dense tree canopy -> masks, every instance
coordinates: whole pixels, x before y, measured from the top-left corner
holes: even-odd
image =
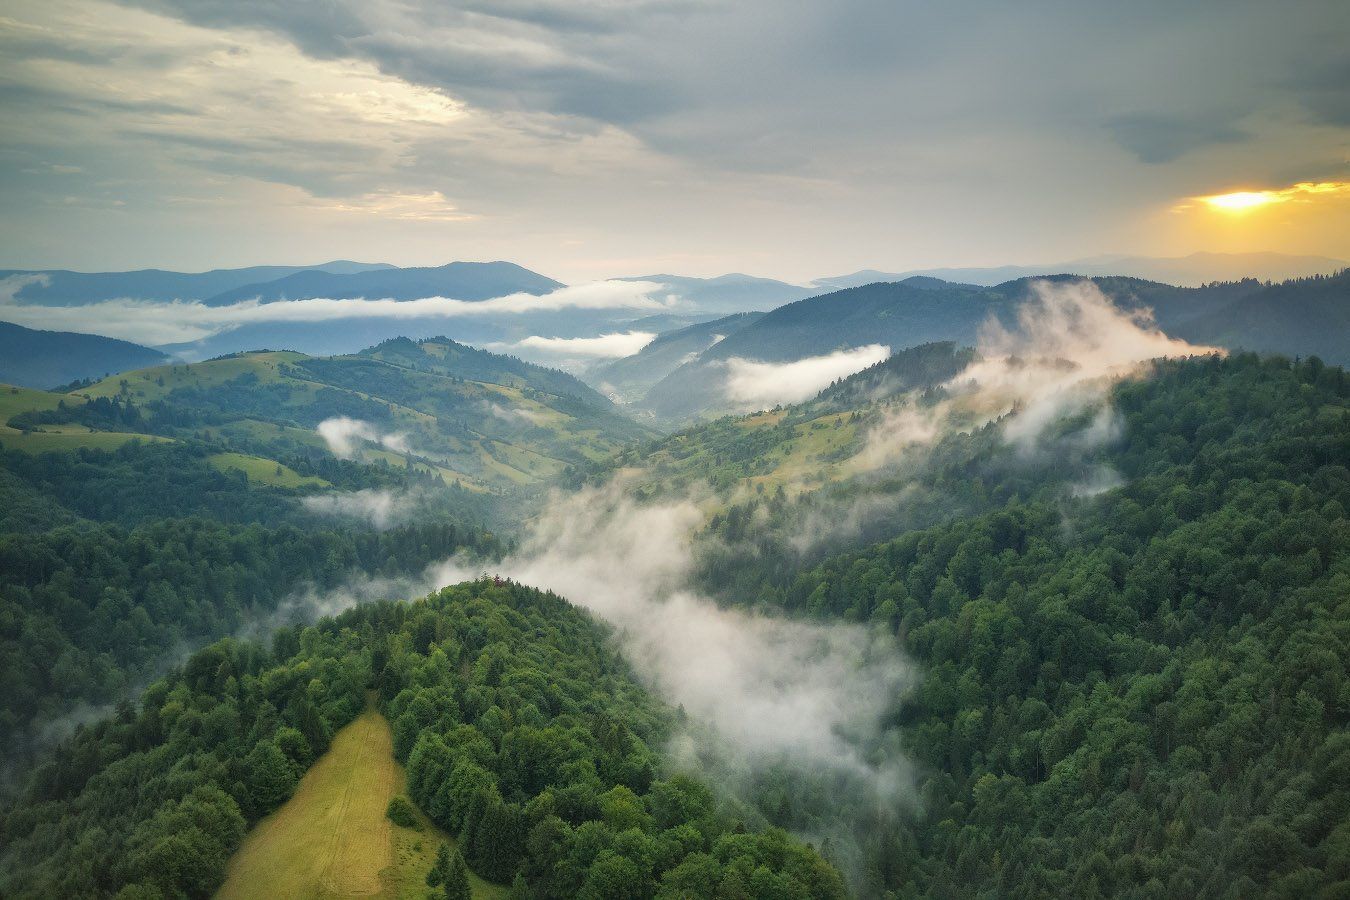
[[[873,840],[868,890],[905,896],[1156,897],[1344,896],[1350,889],[1350,518],[1349,383],[1339,368],[1242,357],[1164,364],[1154,378],[1119,386],[1113,399],[1124,420],[1123,438],[1109,456],[1128,481],[1115,491],[1076,500],[1048,487],[974,517],[905,534],[893,541],[833,559],[783,585],[770,578],[755,599],[802,615],[868,621],[896,631],[926,674],[897,719],[909,751],[926,774],[914,821]]]
[[[336,728],[355,717],[371,689],[393,722],[396,755],[408,762],[409,792],[435,822],[458,833],[469,866],[488,879],[522,884],[531,897],[700,897],[813,898],[845,896],[840,876],[815,852],[780,831],[749,832],[724,812],[707,785],[665,770],[658,753],[672,715],[636,684],[599,625],[555,595],[482,581],[449,588],[415,604],[375,602],[310,627],[279,631],[271,649],[230,639],[209,646],[145,692],[137,709],[125,703],[113,718],[79,732],[34,777],[25,797],[6,814],[0,832],[0,892],[7,896],[210,896],[247,825],[283,802]],[[463,884],[452,859],[441,879],[448,892]]]
[[[895,636],[924,673],[912,695],[896,697],[890,725],[918,773],[918,796],[883,810],[837,797],[802,772],[756,771],[744,787],[767,820],[801,835],[828,835],[845,823],[861,851],[848,857],[855,893],[870,897],[1350,897],[1350,378],[1318,361],[1235,355],[1164,363],[1110,391],[1115,436],[1091,447],[1075,441],[1083,417],[1056,424],[1034,454],[1009,452],[999,423],[947,436],[919,461],[882,479],[843,483],[797,499],[773,490],[722,508],[711,522],[701,581],[725,601],[807,619],[861,623]],[[232,639],[210,645],[107,719],[76,731],[0,820],[0,896],[209,896],[248,824],[283,801],[337,728],[373,701],[388,715],[411,802],[459,840],[432,877],[441,893],[462,895],[459,863],[527,898],[830,897],[845,893],[828,843],[819,852],[755,819],[662,759],[675,715],[643,692],[596,622],[556,596],[489,580],[449,588],[417,603],[372,603],[309,628],[283,629],[269,648]],[[0,536],[0,659],[5,725],[23,725],[73,699],[108,700],[136,680],[154,678],[151,648],[226,635],[302,581],[333,584],[351,570],[398,573],[463,545],[491,555],[499,545],[481,530],[428,524],[382,533],[223,522],[191,504],[195,491],[237,497],[239,483],[167,486],[162,514],[150,499],[101,506],[106,489],[164,464],[141,468],[143,448],[106,456],[24,461],[0,471],[10,530]],[[796,408],[762,431],[725,420],[660,443],[662,463],[682,478],[702,468],[729,484],[765,471],[765,453],[871,413],[838,408],[825,419]],[[844,541],[803,552],[787,540],[808,516],[844,516],[866,494],[877,514]],[[860,395],[845,382],[814,402],[848,404]],[[867,374],[871,390],[887,381],[886,366]],[[115,403],[97,414],[128,415]]]
[[[491,558],[504,550],[498,539],[480,527],[456,523],[447,514],[380,532],[306,514],[292,491],[253,487],[240,472],[221,472],[207,464],[208,447],[130,444],[116,451],[91,450],[36,455],[0,450],[0,749],[7,757],[0,771],[11,775],[25,766],[35,738],[51,737],[72,720],[94,718],[153,679],[178,656],[215,639],[258,624],[269,627],[280,603],[297,591],[334,589],[358,573],[386,576],[411,575],[460,551]],[[365,466],[357,475],[379,474]]]

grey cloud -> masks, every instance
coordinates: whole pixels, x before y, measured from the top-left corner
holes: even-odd
[[[1326,63],[1313,63],[1300,67],[1290,86],[1305,107],[1324,123],[1339,127],[1350,127],[1350,59],[1340,58]],[[1345,53],[1343,45],[1339,52]]]
[[[1133,114],[1116,118],[1107,123],[1107,127],[1120,145],[1145,163],[1155,164],[1171,162],[1190,152],[1213,144],[1232,143],[1247,139],[1249,135],[1226,120],[1207,120],[1198,115]]]
[[[139,0],[138,5],[206,26],[262,28],[283,36],[315,57],[363,59],[387,73],[444,90],[488,109],[523,110],[594,119],[632,129],[656,147],[693,158],[738,162],[764,156],[770,169],[809,166],[811,147],[902,138],[927,142],[952,138],[930,132],[935,120],[965,119],[991,130],[1001,121],[1066,127],[1065,109],[1122,109],[1111,126],[1119,140],[1142,159],[1165,162],[1210,142],[1238,140],[1242,132],[1229,124],[1145,108],[1163,90],[1181,109],[1226,106],[1243,97],[1273,64],[1292,66],[1302,33],[1336,14],[1335,3],[1305,0],[1301,28],[1286,35],[1278,27],[1289,19],[1256,6],[1240,9],[1221,3],[1085,5],[1045,2],[1010,6],[982,2],[961,8],[863,0],[724,3],[713,0],[652,0],[640,3],[469,0],[461,3],[336,0],[287,4],[250,0]],[[775,145],[796,145],[797,153],[785,153]]]
[[[63,253],[45,264],[81,264],[94,249],[49,235],[104,228],[98,265],[121,266],[128,246],[143,264],[221,264],[222,246],[241,264],[273,251],[325,256],[378,246],[393,261],[441,262],[445,253],[537,259],[576,279],[658,267],[712,274],[741,266],[803,279],[831,269],[1003,263],[1020,258],[1070,258],[1104,252],[1156,252],[1154,248],[1107,246],[1145,213],[1197,192],[1269,177],[1295,155],[1310,163],[1344,155],[1345,132],[1343,0],[1295,0],[1292,10],[1251,0],[1103,5],[1064,2],[930,4],[873,0],[574,0],[316,0],[285,4],[248,0],[13,0],[8,17],[37,25],[26,38],[0,27],[0,111],[11,125],[5,142],[37,159],[66,159],[103,181],[118,180],[138,218],[110,229],[109,219],[32,221],[33,191],[11,195],[12,226],[4,236],[16,257]],[[299,215],[310,199],[434,191],[473,225],[384,231],[377,216]],[[338,100],[390,93],[417,107],[419,90],[464,110],[463,118],[424,123],[393,110],[346,110]],[[241,211],[231,220],[185,217],[167,203],[169,196],[201,197]],[[1031,206],[1045,225],[1033,233],[1019,226]]]

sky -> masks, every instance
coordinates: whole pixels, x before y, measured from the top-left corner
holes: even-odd
[[[198,270],[252,264],[309,264],[336,258],[410,265],[505,258],[567,282],[660,272],[708,276],[736,270],[798,281],[862,269],[1043,263],[1109,254],[1273,251],[1350,258],[1350,10],[1344,0],[1141,2],[883,2],[879,0],[297,0],[6,0],[0,7],[0,265],[29,268]]]

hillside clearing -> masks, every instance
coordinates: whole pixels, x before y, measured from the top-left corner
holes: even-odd
[[[406,791],[403,768],[393,759],[391,727],[373,706],[335,735],[330,749],[306,773],[289,802],[260,822],[248,835],[228,865],[226,881],[217,894],[217,900],[250,900],[261,897],[285,897],[294,900],[327,900],[341,897],[424,898],[428,891],[424,878],[432,865],[439,842],[455,843],[436,829],[419,812],[420,830],[395,826],[384,814],[390,798]],[[506,890],[471,876],[475,898],[505,898]]]
[[[250,455],[231,452],[224,452],[210,455],[206,460],[215,468],[221,471],[234,470],[243,472],[250,482],[260,484],[287,488],[310,487],[328,487],[330,482],[316,476],[302,476],[289,467],[270,459]]]

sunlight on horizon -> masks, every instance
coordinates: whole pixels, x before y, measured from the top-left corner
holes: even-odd
[[[1241,191],[1199,198],[1212,208],[1227,212],[1241,212],[1275,203],[1281,202],[1286,198],[1269,191]]]
[[[1325,182],[1300,182],[1280,189],[1241,190],[1189,198],[1204,204],[1212,210],[1228,213],[1240,213],[1293,200],[1306,203],[1323,198],[1328,199],[1350,195],[1350,182],[1329,181]],[[1188,208],[1189,204],[1181,204],[1179,210]]]

